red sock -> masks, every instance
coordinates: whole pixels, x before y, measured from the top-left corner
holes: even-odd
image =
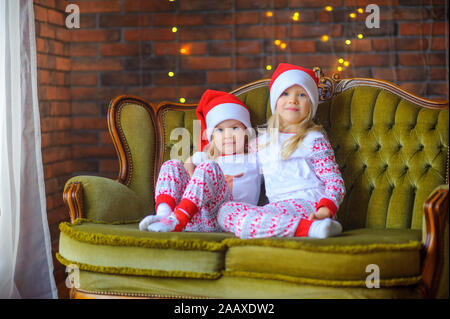
[[[314,222],[314,220],[302,219],[301,219],[299,223],[295,232],[294,237],[307,237],[308,235],[308,233],[312,223]]]
[[[198,208],[193,202],[188,199],[182,199],[176,208],[175,207],[174,213],[179,222],[179,224],[175,227],[174,231],[181,231],[195,214],[197,213],[199,209]]]
[[[155,212],[156,212],[158,205],[162,203],[167,203],[165,204],[169,205],[173,212],[174,208],[175,210],[176,203],[175,199],[169,195],[165,194],[161,194],[157,196],[155,200]]]

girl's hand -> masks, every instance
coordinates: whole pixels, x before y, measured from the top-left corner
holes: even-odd
[[[193,174],[196,167],[192,162],[192,158],[190,156],[185,162],[183,165],[185,169],[189,175],[190,179],[191,178]]]
[[[321,220],[327,218],[331,218],[332,216],[330,209],[326,208],[328,207],[321,206],[323,207],[318,208],[316,212],[311,214],[310,213],[309,220]]]
[[[231,192],[232,192],[233,186],[233,178],[238,178],[243,176],[244,174],[245,173],[241,173],[237,175],[224,175],[225,177],[225,179]]]

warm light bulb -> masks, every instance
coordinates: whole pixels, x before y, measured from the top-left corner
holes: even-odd
[[[280,48],[284,50],[286,48],[287,44],[285,43],[281,43],[280,46]]]
[[[174,72],[168,72],[168,76],[171,77],[173,77],[175,75]]]
[[[344,63],[344,59],[342,58],[341,57],[338,61],[340,64]]]
[[[176,33],[178,31],[177,27],[172,27],[171,31],[174,33]]]
[[[357,9],[358,13],[362,13],[365,11],[361,8],[359,8]]]
[[[274,44],[278,46],[281,44],[281,41],[277,39],[277,40],[274,41]]]
[[[271,11],[267,11],[266,14],[267,17],[272,17],[273,16],[273,12]]]
[[[333,9],[333,7],[331,6],[327,6],[326,5],[325,10],[331,12]]]
[[[329,40],[329,36],[328,35],[324,35],[321,37],[321,41],[323,42],[327,42]]]
[[[362,39],[364,37],[363,34],[359,34],[357,35],[358,39]]]
[[[187,53],[187,49],[183,48],[181,48],[180,51],[181,54],[186,54]]]
[[[350,45],[351,43],[351,41],[350,40],[346,40],[345,43],[346,45]]]
[[[185,103],[186,101],[186,99],[185,98],[181,98],[178,100],[182,103]]]
[[[349,62],[348,61],[344,61],[344,66],[347,67],[349,66]]]
[[[337,69],[339,72],[342,71],[342,67],[340,66],[338,66]]]
[[[352,12],[352,13],[349,14],[350,18],[356,18],[356,14]]]
[[[297,12],[296,11],[292,17],[292,20],[297,21],[299,21],[299,13]]]
[[[270,71],[272,68],[272,66],[271,65],[267,65],[266,68],[266,70]]]

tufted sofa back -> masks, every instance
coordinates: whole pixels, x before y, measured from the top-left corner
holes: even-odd
[[[347,193],[339,211],[339,218],[348,229],[364,227],[373,228],[401,228],[422,229],[423,203],[435,187],[446,182],[448,154],[448,124],[449,118],[448,109],[433,109],[422,107],[386,90],[375,87],[356,86],[341,93],[321,105],[317,117],[317,122],[323,125],[335,150],[336,158],[344,178]]]

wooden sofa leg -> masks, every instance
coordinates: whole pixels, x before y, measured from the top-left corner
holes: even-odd
[[[448,205],[449,197],[448,190],[444,189],[439,189],[435,192],[434,192],[424,204],[425,223],[426,229],[425,239],[422,262],[422,280],[418,287],[426,298],[435,298],[438,290],[444,259],[444,238],[445,234],[446,220],[448,217]]]

